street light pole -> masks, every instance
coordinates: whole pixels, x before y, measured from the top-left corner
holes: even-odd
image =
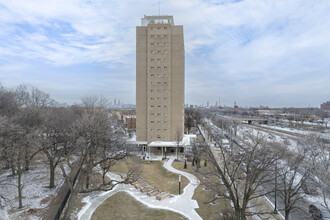
[[[181,192],[181,175],[179,175],[179,196]]]

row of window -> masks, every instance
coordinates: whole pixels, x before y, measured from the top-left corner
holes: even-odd
[[[153,30],[157,30],[155,29],[160,30],[162,29],[162,27],[152,27],[149,29]],[[163,27],[164,30],[165,29],[166,31],[167,27]]]
[[[151,53],[155,54],[154,53],[162,54],[161,53],[167,54],[169,52],[167,51],[153,51],[152,49]]]
[[[153,66],[151,66],[150,69],[162,69],[162,67],[158,66],[157,68]],[[165,66],[164,65],[163,69],[167,69],[169,67]]]
[[[160,108],[163,106],[158,105],[156,106],[154,105],[149,106],[152,108],[158,107],[156,108]],[[163,107],[166,108],[169,106],[164,105]]]
[[[151,121],[151,123],[167,123],[167,121]]]
[[[158,46],[164,45],[168,45],[168,43],[164,42],[166,43],[155,43],[153,42],[149,44],[153,46],[154,45],[160,45]]]
[[[167,131],[167,129],[150,129],[150,131]]]
[[[151,35],[151,38],[160,38],[164,37],[165,38],[169,36],[167,35],[163,34],[165,35]]]
[[[168,75],[166,74],[150,74],[151,77],[155,77],[157,75],[159,77],[163,77],[161,76],[165,77],[168,77]]]
[[[157,116],[161,116],[163,114],[165,116],[167,116],[167,113],[151,113],[152,116],[157,115]]]
[[[154,97],[150,98],[150,100],[162,100],[163,99],[164,100],[168,100],[168,98],[152,98]]]
[[[150,90],[150,92],[162,92],[167,93],[169,91],[165,90]]]
[[[154,84],[161,85],[163,83],[160,82],[156,82],[158,83],[154,82],[150,82],[151,85],[156,85]],[[169,83],[167,82],[163,82],[164,85],[167,85]]]
[[[157,61],[163,61],[167,62],[169,60],[166,58],[162,59],[158,58]],[[155,61],[157,59],[152,59],[154,58],[150,59],[150,61]]]

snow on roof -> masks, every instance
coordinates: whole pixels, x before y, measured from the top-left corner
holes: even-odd
[[[177,142],[175,141],[154,141],[150,143],[147,145],[150,147],[175,147],[177,146]],[[195,139],[198,137],[194,134],[190,134],[188,135],[184,135],[182,141],[179,142],[179,145],[182,146],[189,146],[191,141],[191,139]]]

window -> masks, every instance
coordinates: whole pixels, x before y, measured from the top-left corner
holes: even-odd
[[[158,30],[162,29],[160,28],[162,27],[157,27]]]
[[[161,100],[161,98],[157,98],[157,100]]]
[[[167,121],[163,121],[163,123],[167,123]]]
[[[157,69],[161,69],[161,67],[157,67]]]
[[[157,61],[161,61],[161,59],[157,59]]]
[[[151,90],[151,92],[154,92],[156,90]]]
[[[168,45],[168,43],[164,43],[164,45]]]
[[[167,69],[167,66],[164,66],[164,69]]]
[[[164,37],[167,37],[167,35],[164,35]]]
[[[161,129],[157,129],[157,131],[161,131]]]
[[[164,131],[167,131],[167,129],[164,129]]]
[[[161,45],[161,43],[158,43],[158,45]]]
[[[165,54],[169,53],[167,52],[169,51],[164,51]]]
[[[158,77],[161,77],[161,74],[158,74]]]
[[[162,84],[160,83],[162,82],[157,82],[158,85]]]
[[[154,121],[151,121],[151,123],[154,123]]]
[[[156,107],[160,108],[162,106],[159,105]]]
[[[157,121],[157,123],[161,123],[161,121]]]
[[[163,83],[166,85],[169,83],[165,82]]]
[[[149,99],[154,100],[154,98],[151,98]]]
[[[157,51],[157,53],[161,53],[161,51]]]
[[[167,116],[167,113],[164,113],[164,116]]]
[[[157,90],[157,92],[161,92],[161,90]]]
[[[155,53],[155,51],[151,51],[151,53]]]
[[[152,85],[156,83],[152,82],[150,84]]]
[[[154,45],[154,43],[151,43],[151,45]]]
[[[152,74],[149,76],[153,77],[156,75]]]
[[[167,27],[164,27],[164,29],[167,29]]]
[[[154,105],[151,105],[151,108],[154,108]]]
[[[165,93],[167,93],[167,90],[164,90]]]
[[[164,77],[168,77],[168,75],[166,74],[164,74]]]
[[[160,135],[159,137],[158,135],[157,139],[161,139]]]
[[[164,59],[165,62],[169,61],[167,60],[169,59]]]
[[[156,36],[159,38],[162,36],[160,35]]]
[[[154,38],[156,36],[152,35],[151,34],[151,38]]]
[[[167,100],[167,98],[164,98],[164,100]]]
[[[155,113],[151,113],[152,117],[154,114]]]
[[[154,59],[151,59],[151,61],[154,61]]]
[[[154,30],[154,27],[149,28],[152,30]]]
[[[158,116],[162,115],[160,114],[162,113],[157,113]]]
[[[164,108],[167,108],[169,106],[164,105]]]

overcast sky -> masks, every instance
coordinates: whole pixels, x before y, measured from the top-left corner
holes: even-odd
[[[123,0],[0,0],[0,84],[8,88],[14,88],[20,84],[32,85],[48,93],[59,102],[78,103],[81,97],[96,95],[102,95],[112,100],[116,98],[126,103],[135,103],[135,27],[139,25],[144,15],[157,15],[160,1],[160,14],[173,15],[175,24],[183,25],[184,31],[186,62],[185,67],[185,104],[204,104],[208,101],[213,105],[221,96],[221,104],[233,105],[235,100],[239,106],[253,106],[266,105],[274,107],[281,106],[314,107],[330,99],[330,0],[324,0],[184,0],[171,0],[162,1],[141,0],[137,1]]]

